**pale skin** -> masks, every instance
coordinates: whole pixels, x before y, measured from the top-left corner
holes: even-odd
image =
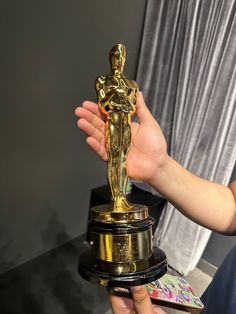
[[[133,300],[116,296],[112,294],[109,295],[110,300],[112,308],[114,314],[166,314],[166,313],[161,307],[152,304],[149,297],[146,289],[145,286],[139,286],[131,288]]]
[[[205,180],[194,175],[185,169],[168,155],[166,142],[160,127],[149,111],[140,92],[138,95],[136,114],[140,123],[132,122],[132,135],[131,144],[126,164],[128,177],[144,181],[150,184],[180,211],[186,216],[195,222],[209,229],[225,234],[232,235],[236,235],[236,180],[232,182],[229,186],[226,186]],[[76,109],[76,115],[80,118],[77,126],[87,134],[87,143],[96,153],[104,161],[108,160],[105,146],[105,125],[102,115],[99,111],[97,104],[89,101],[85,101],[82,106]],[[140,313],[131,311],[126,313]],[[156,312],[144,312],[142,313],[154,313]],[[117,311],[116,314],[124,312]]]

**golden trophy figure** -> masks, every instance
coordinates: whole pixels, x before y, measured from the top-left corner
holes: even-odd
[[[79,273],[86,279],[102,285],[109,286],[124,287],[145,284],[161,277],[166,271],[167,264],[165,253],[158,249],[152,250],[152,226],[155,220],[148,215],[148,210],[147,206],[129,203],[126,197],[127,176],[126,167],[126,159],[129,149],[131,141],[131,116],[136,112],[136,101],[138,90],[137,82],[128,79],[123,73],[124,66],[126,58],[126,50],[124,45],[118,44],[111,49],[110,54],[111,71],[108,75],[98,77],[96,81],[96,89],[98,97],[98,105],[101,111],[105,115],[107,128],[106,139],[108,156],[107,171],[107,178],[111,193],[112,198],[110,204],[95,206],[90,209],[90,214],[89,231],[91,239],[90,243],[85,244],[87,247],[80,257],[79,264]]]

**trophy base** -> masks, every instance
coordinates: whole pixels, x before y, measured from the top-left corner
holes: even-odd
[[[150,257],[146,260],[147,267],[140,271],[117,274],[109,272],[99,269],[98,261],[95,256],[93,250],[87,242],[84,245],[84,250],[79,259],[78,271],[83,278],[89,281],[103,286],[118,287],[128,287],[147,284],[148,283],[158,279],[166,273],[167,269],[167,262],[165,253],[161,250],[157,248],[154,249]]]
[[[134,204],[129,204],[130,208],[125,210],[121,208],[114,210],[111,204],[105,204],[101,205],[95,206],[90,209],[91,217],[92,220],[97,222],[109,224],[114,223],[130,223],[140,221],[148,218],[148,207],[144,205]]]

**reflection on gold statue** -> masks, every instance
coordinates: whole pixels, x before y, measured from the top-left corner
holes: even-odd
[[[107,144],[108,156],[107,177],[111,191],[113,203],[113,210],[116,211],[128,210],[132,207],[126,199],[127,174],[126,171],[126,159],[130,145],[131,139],[131,115],[135,114],[136,106],[136,100],[138,91],[138,87],[136,82],[128,79],[123,73],[124,66],[126,58],[126,50],[124,45],[118,44],[111,49],[110,53],[111,71],[108,75],[99,77],[96,81],[96,87],[99,103],[99,107],[103,114],[105,114],[107,118]]]
[[[111,204],[101,204],[90,208],[88,237],[89,243],[89,247],[81,254],[79,266],[79,272],[84,278],[103,285],[119,287],[127,287],[144,284],[152,281],[162,276],[166,271],[166,255],[158,249],[152,250],[152,226],[154,222],[153,218],[149,216],[148,207],[142,204],[129,204],[126,198],[126,187],[127,181],[126,164],[126,160],[131,141],[131,116],[135,113],[138,88],[136,82],[129,80],[123,73],[126,54],[124,45],[118,44],[111,49],[110,54],[111,70],[108,75],[99,77],[96,81],[96,88],[98,96],[100,110],[106,117],[107,134],[106,136],[108,157],[107,176],[108,182],[110,186],[112,196],[112,200]]]

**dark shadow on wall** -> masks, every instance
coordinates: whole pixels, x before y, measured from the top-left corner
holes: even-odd
[[[8,241],[7,243],[1,246],[0,247],[0,269],[2,270],[6,269],[10,269],[10,268],[14,267],[15,263],[14,261],[6,261],[5,259],[6,253],[10,247],[12,243],[12,241]],[[1,236],[1,231],[0,233],[0,238]]]
[[[48,272],[44,272],[43,277],[44,282],[57,301],[64,309],[66,313],[74,314],[81,313],[93,313],[87,309],[82,305],[82,301],[89,304],[93,301],[90,295],[81,289],[79,284],[77,270],[78,254],[76,245],[71,242],[60,251],[55,250],[50,252],[50,260],[53,265],[53,271]],[[43,233],[42,238],[45,245],[56,240],[58,243],[69,242],[69,238],[65,231],[64,225],[59,221],[56,213],[54,210],[48,224]],[[57,238],[54,240],[54,234],[57,234]]]
[[[38,314],[45,313],[44,308],[43,296],[39,296],[29,293],[27,294],[25,294],[22,300],[22,304],[21,309],[22,309],[22,313],[29,314],[33,314],[31,313]]]
[[[1,276],[0,291],[0,313],[3,314],[12,313],[10,314],[22,313],[26,314],[31,313],[38,314],[45,313],[43,304],[43,300],[41,296],[31,292],[33,283],[29,270],[28,271],[24,270],[18,268],[14,273],[8,273]]]
[[[11,247],[13,241],[12,240],[8,240],[6,243],[2,244],[0,244],[0,272],[4,272],[4,270],[9,269],[15,266],[16,264],[16,262],[19,257],[20,256],[18,256],[11,260],[6,259],[7,253],[8,251]],[[0,239],[4,238],[4,228],[0,226]]]
[[[77,272],[78,256],[85,236],[79,238],[71,242],[63,224],[59,221],[56,211],[51,209],[50,216],[47,224],[42,233],[42,240],[46,247],[50,243],[56,244],[65,242],[65,244],[55,249],[0,276],[0,314],[51,314],[55,313],[72,314],[94,314],[103,313],[109,308],[107,297],[106,289],[95,285],[85,281],[79,276]]]

